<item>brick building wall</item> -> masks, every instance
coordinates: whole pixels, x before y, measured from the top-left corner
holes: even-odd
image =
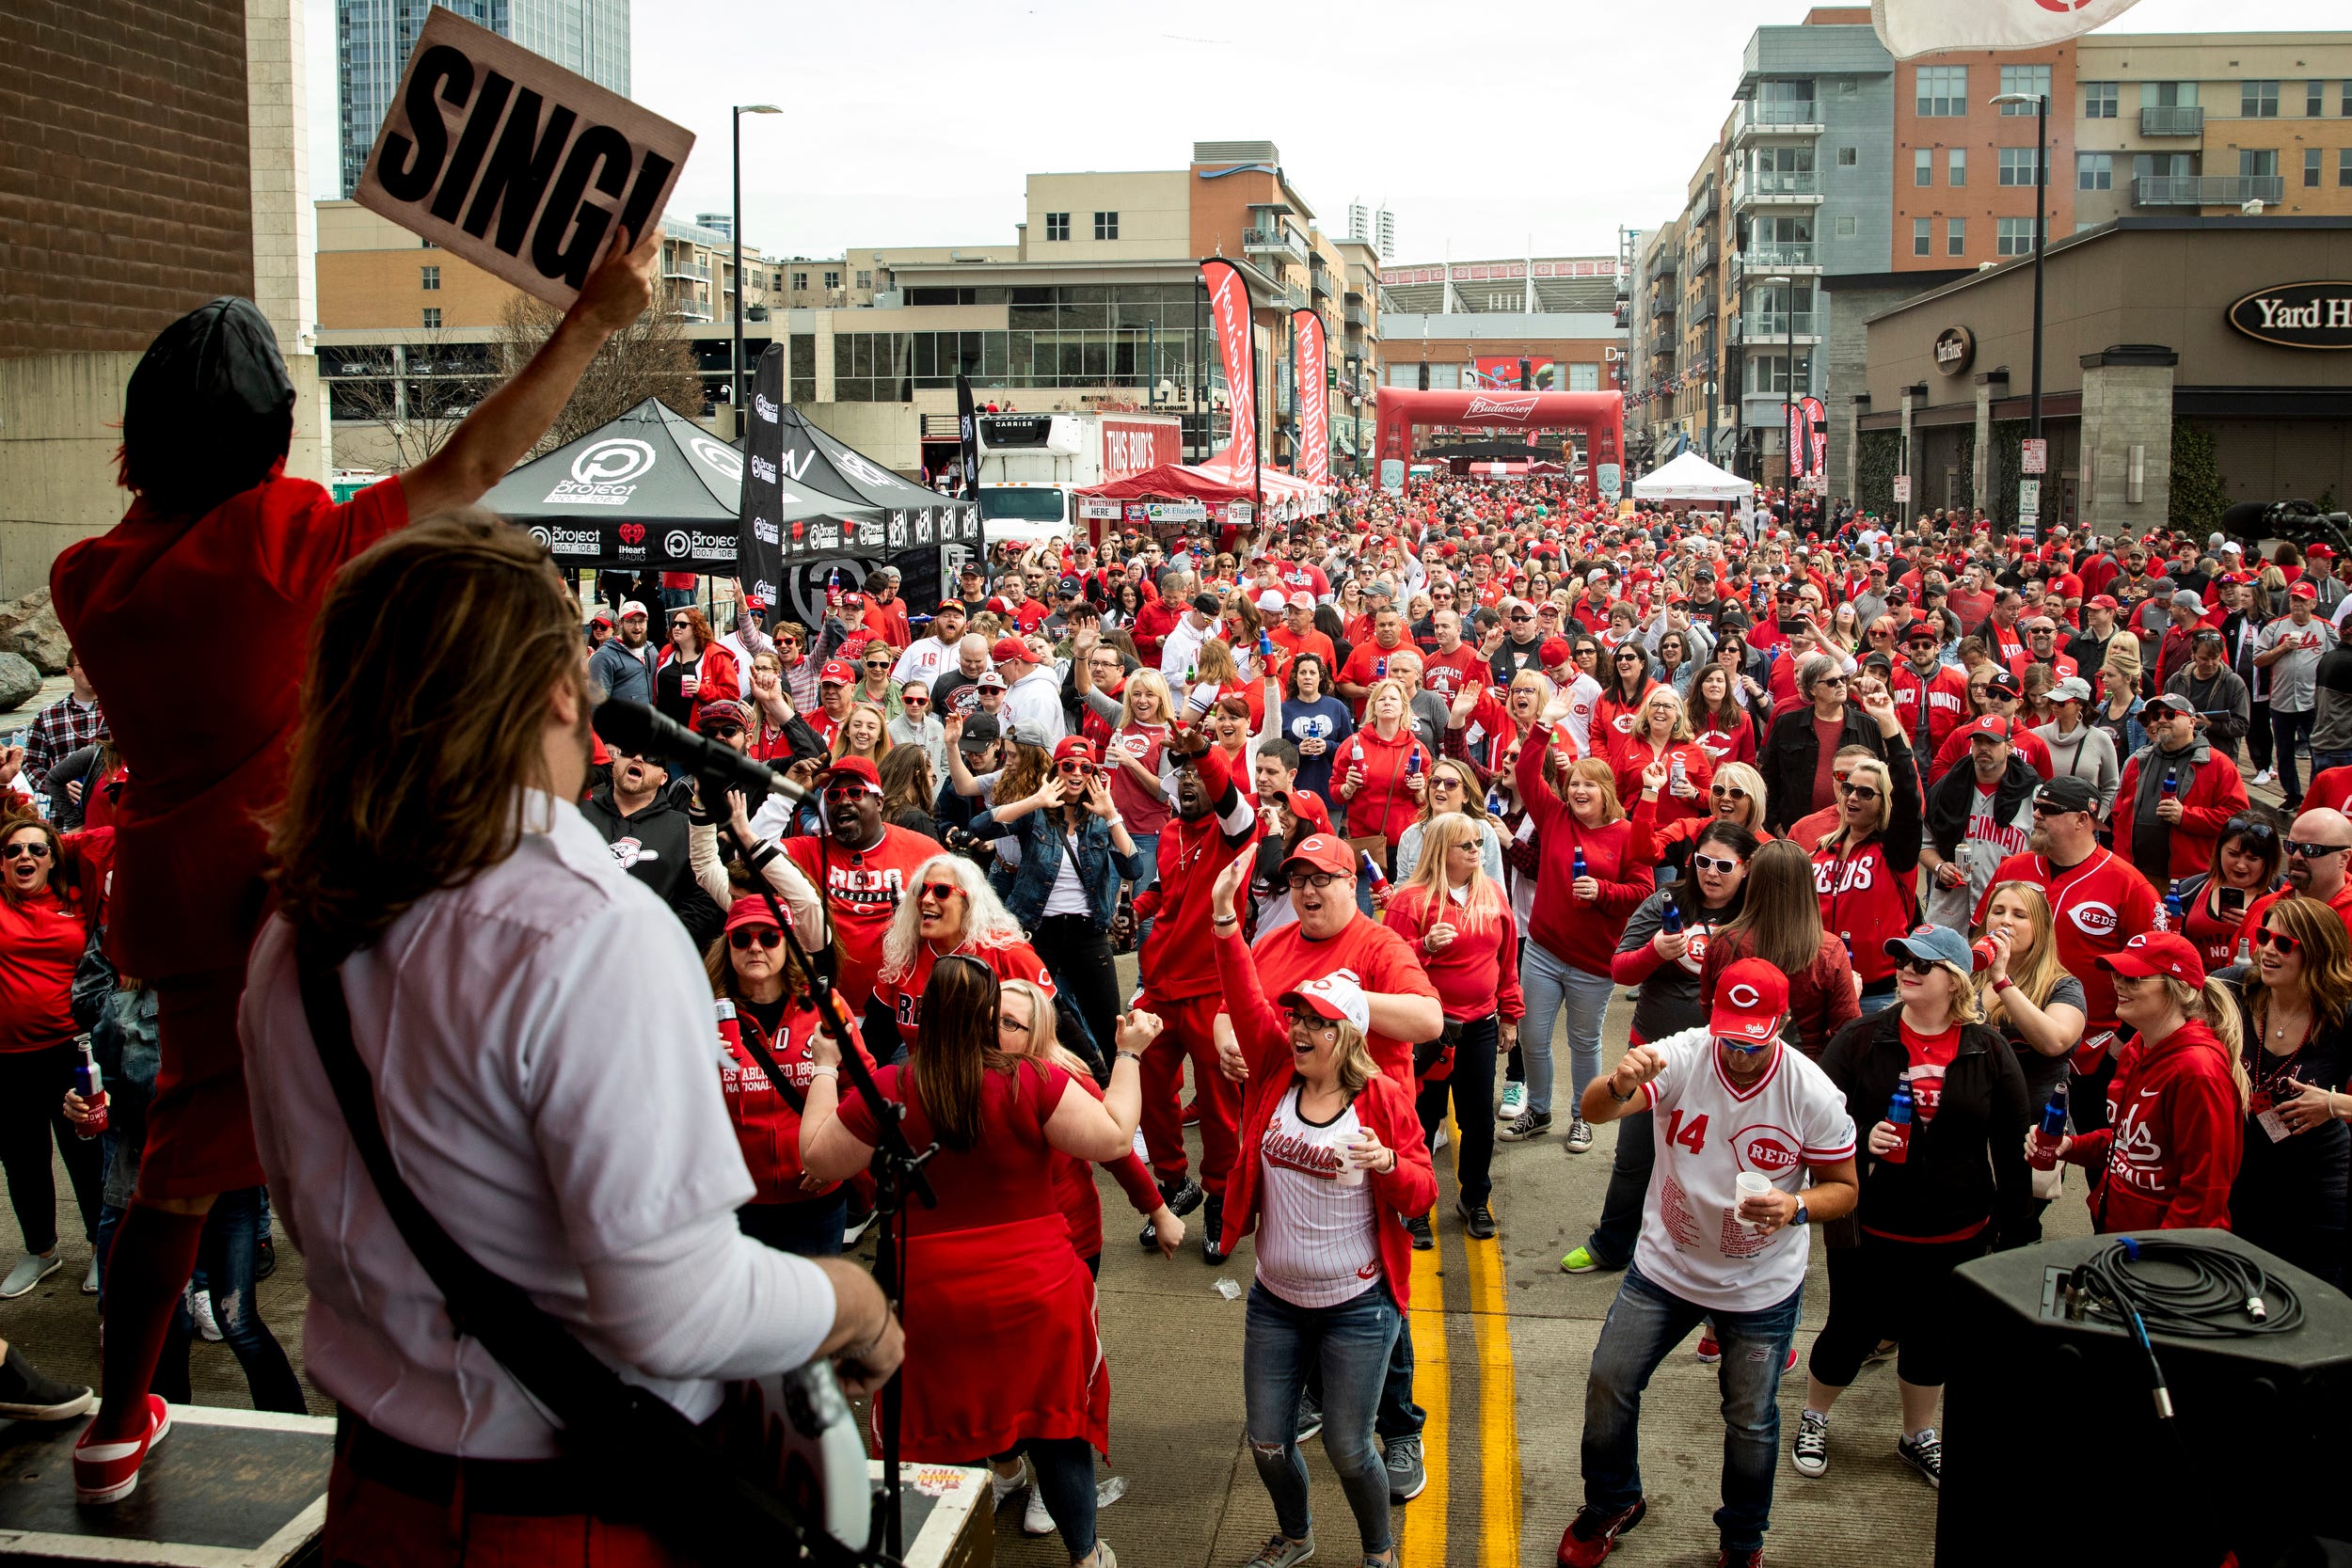
[[[132,0],[99,8],[80,0],[12,0],[0,9],[0,58],[9,62],[0,87],[0,235],[8,261],[0,272],[0,358],[66,352],[137,352],[175,317],[214,295],[254,293],[245,4],[240,0]]]

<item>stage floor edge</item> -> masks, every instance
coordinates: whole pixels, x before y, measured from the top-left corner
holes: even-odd
[[[994,1541],[993,1506],[986,1467],[901,1463],[901,1513],[906,1568],[991,1568]],[[880,1460],[868,1460],[869,1482],[879,1490],[885,1471]]]

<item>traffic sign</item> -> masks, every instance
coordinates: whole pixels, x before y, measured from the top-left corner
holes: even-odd
[[[2041,481],[2028,478],[2021,480],[2018,513],[2021,521],[2038,519]]]
[[[1896,502],[1908,504],[1912,498],[1912,485],[1911,477],[1906,474],[1899,474],[1893,477],[1893,499]]]
[[[2022,441],[2022,473],[2029,475],[2040,475],[2047,472],[2047,438],[2026,438]]]

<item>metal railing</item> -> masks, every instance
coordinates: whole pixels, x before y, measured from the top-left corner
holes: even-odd
[[[1734,137],[1760,134],[1802,134],[1820,130],[1823,126],[1818,103],[1810,101],[1742,103],[1735,117]]]
[[[1815,318],[1811,311],[1793,313],[1752,312],[1731,318],[1734,340],[1765,346],[1775,341],[1786,342],[1791,335],[1800,340],[1815,335]]]
[[[1275,297],[1285,309],[1304,309],[1309,304],[1306,291],[1294,284],[1283,284]]]
[[[2139,133],[2145,136],[2201,135],[2203,125],[2203,108],[2197,105],[2181,106],[2148,106],[2141,109],[2139,117]]]
[[[1711,291],[1700,293],[1690,313],[1690,319],[1692,325],[1702,325],[1714,319],[1717,314],[1717,302]]]
[[[1818,171],[1808,170],[1756,170],[1743,172],[1734,181],[1733,197],[1735,202],[1764,197],[1819,196],[1820,190]]]
[[[2144,176],[2134,179],[2134,200],[2141,206],[2186,206],[2234,205],[2256,199],[2271,204],[2283,201],[2285,183],[2283,176]]]
[[[1349,305],[1344,307],[1343,319],[1346,325],[1359,328],[1370,328],[1370,316],[1368,309],[1361,305]]]
[[[1329,273],[1322,270],[1312,270],[1311,274],[1311,288],[1313,294],[1326,298],[1332,297],[1334,291]]]
[[[1304,242],[1286,228],[1278,226],[1271,228],[1247,228],[1243,236],[1244,254],[1269,254],[1286,257],[1303,265],[1308,262],[1311,253]]]
[[[1703,243],[1693,247],[1689,260],[1690,270],[1694,275],[1708,271],[1713,267],[1716,260],[1716,252],[1713,245]]]
[[[1744,276],[1793,268],[1811,268],[1820,266],[1816,247],[1811,243],[1788,243],[1772,245],[1756,246],[1740,253],[1739,269]]]

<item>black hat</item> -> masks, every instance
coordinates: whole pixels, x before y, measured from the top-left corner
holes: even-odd
[[[132,440],[134,423],[144,418],[183,423],[208,414],[260,415],[288,409],[296,396],[271,325],[251,300],[225,295],[209,302],[170,324],[151,344],[130,379],[125,401],[125,440]]]
[[[2063,813],[2090,812],[2097,808],[2097,793],[2090,782],[2073,775],[2060,775],[2041,784],[2033,797],[2037,803]]]
[[[999,740],[1001,732],[997,719],[983,711],[976,711],[964,721],[959,743],[961,750],[967,754],[977,754]]]
[[[1191,609],[1205,616],[1214,617],[1220,613],[1221,604],[1216,595],[1203,592],[1195,595],[1191,602]]]

